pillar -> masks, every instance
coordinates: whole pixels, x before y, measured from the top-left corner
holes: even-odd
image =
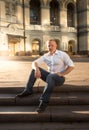
[[[16,12],[17,20],[19,23],[23,23],[23,15],[22,6],[22,2],[21,4],[19,0],[17,2]]]
[[[4,1],[0,1],[0,18],[2,23],[5,18],[5,2]]]
[[[59,25],[62,27],[67,27],[67,9],[63,8],[61,8],[59,12]]]
[[[29,5],[30,7],[29,2],[30,1],[26,1],[26,3],[24,3],[24,9],[25,13],[24,11],[25,19],[25,25],[29,25],[30,23],[30,10]]]
[[[41,8],[41,25],[50,25],[50,10],[49,5],[42,5]]]

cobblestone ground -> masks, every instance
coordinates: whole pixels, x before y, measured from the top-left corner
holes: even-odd
[[[31,70],[31,61],[11,61],[9,60],[5,61],[1,60],[0,63],[0,83],[13,82],[18,82],[22,83],[21,82],[25,84],[27,80]],[[70,74],[66,75],[66,82],[77,82],[75,83],[79,82],[88,83],[89,81],[89,62],[84,62],[86,61],[82,62],[74,61],[75,65],[75,68]],[[44,68],[46,68],[46,66],[44,65],[41,66]]]

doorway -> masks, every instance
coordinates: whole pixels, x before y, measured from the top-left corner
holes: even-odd
[[[9,56],[15,56],[17,52],[21,51],[19,50],[20,46],[19,48],[20,44],[20,36],[8,35],[8,44],[9,52]]]
[[[32,42],[32,54],[35,55],[39,55],[40,49],[40,41],[38,39],[34,39]]]
[[[74,53],[74,41],[72,40],[70,40],[68,44],[68,53],[69,55],[73,55]]]
[[[9,56],[14,56],[15,54],[15,44],[17,43],[9,43],[9,47],[8,45],[9,49]]]

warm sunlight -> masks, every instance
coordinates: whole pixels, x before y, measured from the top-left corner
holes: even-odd
[[[72,111],[73,113],[82,114],[89,114],[89,111]]]

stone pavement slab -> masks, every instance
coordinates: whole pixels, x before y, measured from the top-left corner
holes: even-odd
[[[25,86],[26,83],[28,79],[29,75],[31,71],[31,67],[32,59],[28,57],[21,57],[21,58],[19,57],[16,61],[15,57],[13,61],[13,59],[9,60],[4,59],[3,61],[0,57],[0,86],[9,86],[7,85],[11,86],[13,85],[16,86]],[[64,83],[71,84],[78,84],[83,85],[81,84],[89,85],[89,58],[73,58],[75,66],[75,69],[69,74],[65,76],[66,78],[66,82]],[[38,79],[35,85],[38,86],[43,86],[45,84],[42,80]],[[47,67],[43,64],[42,67],[45,68]]]

